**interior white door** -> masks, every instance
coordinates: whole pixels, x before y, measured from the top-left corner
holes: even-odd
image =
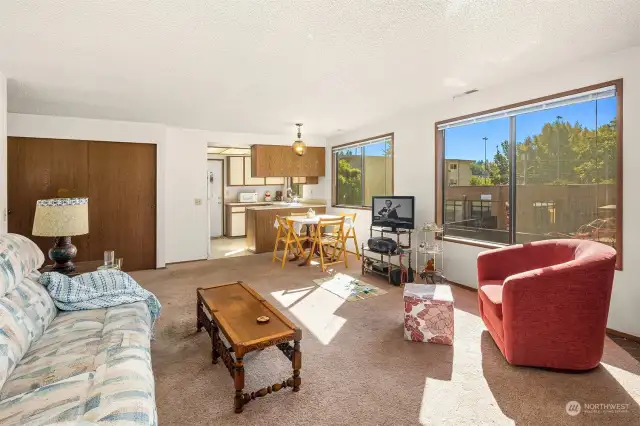
[[[210,218],[210,237],[220,237],[223,233],[223,217],[224,213],[223,198],[224,185],[223,180],[223,161],[217,160],[208,160],[208,195]]]

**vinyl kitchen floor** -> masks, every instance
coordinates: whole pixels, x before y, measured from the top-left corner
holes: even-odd
[[[237,257],[250,255],[254,255],[246,250],[246,238],[231,238],[223,237],[221,238],[211,239],[211,255],[210,259],[222,259],[232,257]]]

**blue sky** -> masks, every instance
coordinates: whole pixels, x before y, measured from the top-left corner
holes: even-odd
[[[590,129],[596,129],[596,103],[597,101],[597,126],[608,123],[616,116],[616,98],[608,98],[603,100],[585,102],[547,110],[520,115],[516,119],[516,140],[520,143],[526,136],[532,136],[540,132],[545,123],[555,121],[557,116],[563,116],[562,121],[567,121],[573,124],[577,122]],[[484,159],[485,142],[482,138],[486,136],[488,139],[486,144],[487,158],[491,161],[496,151],[496,145],[509,138],[509,119],[505,118],[471,125],[446,129],[445,158],[459,159],[480,160]]]

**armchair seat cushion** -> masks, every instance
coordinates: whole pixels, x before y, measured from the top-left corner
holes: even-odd
[[[482,293],[480,296],[485,298],[485,306],[492,311],[497,318],[502,319],[502,294],[503,286],[500,281],[500,284],[486,284],[481,286],[479,292]]]

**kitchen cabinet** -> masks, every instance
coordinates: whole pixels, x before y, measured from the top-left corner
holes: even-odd
[[[251,157],[244,157],[244,186],[265,186],[265,177],[252,177],[251,172]]]
[[[226,205],[226,230],[225,235],[228,237],[243,237],[246,233],[245,227],[246,225],[246,207],[242,206],[234,206]]]
[[[325,175],[325,148],[321,147],[308,147],[306,152],[303,156],[299,156],[294,153],[290,145],[253,145],[251,148],[251,175],[255,177],[308,176],[316,177]]]
[[[318,184],[318,177],[314,177],[310,176],[308,177],[292,177],[292,183],[295,184]]]
[[[245,235],[245,229],[246,213],[234,213],[232,216],[231,233],[230,237],[237,237]]]
[[[254,186],[277,185],[285,185],[285,178],[281,176],[277,177],[256,177],[252,176],[252,161],[251,157],[229,156],[231,157],[227,157],[227,186]]]
[[[268,185],[284,185],[285,183],[285,178],[283,177],[266,177],[265,180],[265,184]]]
[[[244,157],[227,157],[227,186],[244,186]]]

